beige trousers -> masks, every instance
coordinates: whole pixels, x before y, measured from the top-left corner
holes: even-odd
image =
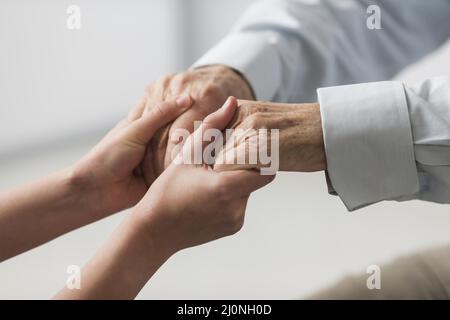
[[[381,273],[381,288],[369,290],[367,286],[367,280],[370,274],[365,274],[357,276],[348,276],[332,286],[313,295],[309,299],[450,299],[450,246],[446,246],[425,251],[409,256],[399,258],[393,262],[380,267]]]

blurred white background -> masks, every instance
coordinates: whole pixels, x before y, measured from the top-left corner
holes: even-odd
[[[251,0],[143,0],[137,1],[113,0],[39,0],[2,0],[0,6],[0,189],[5,190],[62,168],[74,162],[94,145],[110,126],[119,120],[138,99],[147,84],[165,73],[184,69],[226,33]],[[249,204],[247,219],[243,230],[235,236],[181,252],[168,261],[138,296],[143,299],[178,298],[186,299],[247,298],[301,298],[349,273],[364,273],[369,264],[381,264],[399,255],[441,244],[450,244],[450,207],[418,202],[378,204],[351,214],[346,211],[339,199],[328,195],[323,175],[317,174],[280,174],[272,185],[254,194]],[[67,265],[83,265],[125,216],[124,212],[83,228],[36,249],[0,264],[0,299],[24,298],[48,299],[65,284]],[[450,72],[450,45],[402,73],[399,77],[409,82]],[[66,28],[66,9],[71,4],[80,5],[82,12],[82,30],[71,31]]]

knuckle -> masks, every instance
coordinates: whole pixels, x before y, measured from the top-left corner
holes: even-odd
[[[190,82],[191,78],[190,74],[187,72],[177,73],[173,78],[172,83],[173,86],[181,89],[182,88],[183,88]]]
[[[212,83],[208,83],[203,89],[201,93],[201,94],[203,97],[208,96],[222,96],[222,90],[220,86],[216,84]]]
[[[228,128],[234,129],[240,127],[243,122],[250,113],[249,110],[248,105],[239,103],[239,106],[236,111],[233,117],[228,125]]]
[[[173,75],[169,74],[167,74],[155,81],[153,81],[146,87],[145,92],[150,95],[151,94],[158,90],[158,88],[163,88],[167,87],[173,77]]]
[[[253,113],[246,117],[244,121],[244,126],[247,128],[253,129],[257,129],[260,127],[261,121],[261,114],[258,112],[254,113]]]
[[[238,100],[239,107],[242,111],[244,114],[249,115],[258,111],[259,110],[259,106],[253,101],[243,100]]]

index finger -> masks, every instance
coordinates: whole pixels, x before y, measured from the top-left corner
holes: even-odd
[[[179,98],[175,101],[162,102],[157,104],[148,112],[144,113],[141,117],[130,124],[126,129],[125,136],[131,140],[144,145],[148,143],[156,131],[168,123],[176,118],[189,108],[192,104],[192,99],[188,96]]]

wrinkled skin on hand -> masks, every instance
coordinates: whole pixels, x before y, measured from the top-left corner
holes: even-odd
[[[170,141],[169,138],[174,131],[180,128],[186,129],[192,133],[194,129],[194,122],[202,120],[208,115],[215,111],[224,103],[228,96],[234,96],[238,98],[250,100],[254,99],[252,91],[247,81],[240,75],[228,67],[220,66],[209,66],[173,75],[166,76],[149,86],[147,90],[147,98],[145,106],[142,112],[150,109],[159,102],[163,101],[176,99],[177,97],[188,93],[194,101],[194,105],[186,112],[174,121],[157,132],[148,147],[146,155],[141,167],[145,180],[152,181],[158,176],[169,166],[172,161],[172,151],[178,142]]]
[[[325,170],[326,164],[319,104],[315,103],[311,104],[292,104],[239,100],[239,107],[234,117],[227,127],[233,129],[242,129],[240,134],[236,130],[216,158],[215,170],[219,171],[260,168],[269,166],[258,163],[250,163],[238,164],[236,159],[244,153],[247,160],[250,148],[245,144],[255,136],[259,129],[273,129],[279,129],[279,171],[290,171],[305,172]],[[270,147],[270,134],[268,141]]]

